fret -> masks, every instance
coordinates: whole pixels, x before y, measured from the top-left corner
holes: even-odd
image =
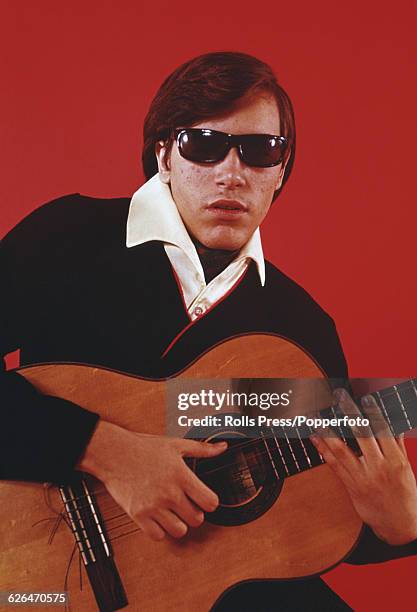
[[[387,409],[381,396],[381,392],[378,391],[374,394],[372,394],[377,403],[382,409],[383,414],[386,421],[389,426],[391,433],[395,435],[395,431],[394,426],[390,419]],[[372,423],[371,421],[371,425],[372,427]],[[376,395],[377,397],[374,396]]]
[[[265,449],[264,454],[268,456],[271,467],[277,479],[281,480],[287,477],[325,463],[323,458],[312,443],[309,438],[315,431],[304,423],[301,427],[288,427],[268,428],[269,434],[261,433],[262,442]],[[393,435],[396,435],[417,427],[417,379],[412,379],[385,389],[372,393]],[[357,455],[361,454],[360,448],[350,427],[341,423],[327,429],[340,439]],[[340,419],[345,415],[337,404],[319,411],[321,418]],[[360,399],[355,399],[356,403],[360,406]]]
[[[408,425],[408,427],[411,431],[412,427],[412,426],[407,413],[405,409],[405,407],[403,403],[397,387],[395,384],[393,387],[395,390],[401,409]]]
[[[290,432],[290,436],[288,435],[286,427],[281,428],[283,429],[285,437],[286,442],[289,448],[290,452],[295,464],[296,468],[298,472],[302,471],[299,461],[299,455],[297,446],[295,444],[293,439],[291,439],[291,429]]]
[[[347,443],[347,440],[344,434],[344,433],[343,429],[341,425],[338,425],[338,430],[340,434],[340,436],[345,443]],[[334,418],[338,418],[339,415],[338,415],[334,406],[333,407],[332,405],[330,409]]]
[[[310,440],[306,440],[305,445],[306,443],[306,448],[308,452],[310,459],[312,463],[312,467],[316,467],[317,466],[325,463],[325,461],[322,456],[315,447]]]
[[[355,454],[359,455],[361,452],[359,446],[353,433],[349,426],[342,423],[336,427],[329,428],[334,432],[334,436],[341,437],[342,439]],[[345,415],[337,403],[336,405],[324,410],[320,411],[320,414],[325,418],[343,418]]]
[[[309,425],[303,424],[299,429],[301,437],[303,441],[303,445],[308,458],[309,467],[314,467],[323,464],[324,462],[323,458],[309,439],[310,435],[314,434],[313,430]]]
[[[394,387],[393,387],[377,392],[373,396],[377,398],[387,421],[390,426],[391,431],[395,436],[409,430],[410,426],[408,418],[404,413],[396,391]]]
[[[404,382],[397,385],[397,389],[408,416],[410,423],[413,428],[417,427],[417,391],[413,380],[409,380]]]
[[[297,428],[290,428],[290,434],[289,443],[295,459],[299,471],[303,471],[309,468],[308,458],[306,455],[305,450],[298,431]]]
[[[280,478],[284,478],[289,475],[291,475],[291,471],[285,460],[284,454],[283,454],[280,443],[275,434],[273,426],[269,428],[272,434],[272,439],[270,439],[270,449],[274,459]],[[269,438],[271,436],[266,436]]]
[[[301,435],[300,434],[300,429],[296,427],[296,431],[302,447],[304,454],[305,457],[307,461],[307,466],[305,467],[311,468],[312,466],[312,464],[309,456],[307,452],[305,444]]]
[[[291,476],[290,471],[285,460],[285,458],[281,449],[278,439],[275,434],[274,428],[272,427],[271,426],[271,430],[273,434],[273,439],[276,446],[276,448],[281,459],[281,462],[283,466],[285,471],[285,475],[289,476],[290,474]]]
[[[292,447],[289,441],[289,439],[284,427],[279,427],[278,430],[279,433],[278,438],[280,440],[280,444],[285,460],[290,475],[297,473],[301,471]]]
[[[266,439],[264,434],[261,430],[260,434],[262,438],[263,443],[266,449],[268,457],[269,457],[273,470],[278,481],[282,476],[283,475],[279,473],[279,470],[277,465],[275,462],[268,443],[268,436]]]

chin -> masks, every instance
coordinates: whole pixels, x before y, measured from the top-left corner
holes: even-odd
[[[240,241],[234,240],[235,241],[229,240],[223,240],[217,239],[215,240],[209,240],[201,241],[203,245],[207,248],[214,250],[231,251],[235,251],[240,249],[245,243]]]
[[[248,237],[236,234],[228,231],[229,232],[217,232],[212,234],[208,233],[201,237],[197,237],[200,242],[207,248],[215,250],[234,251],[241,249],[248,240]]]

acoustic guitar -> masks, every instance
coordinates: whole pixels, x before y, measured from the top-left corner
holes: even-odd
[[[70,609],[77,611],[126,609],[151,612],[210,610],[225,590],[237,583],[253,579],[306,577],[324,572],[343,560],[354,547],[363,527],[345,490],[305,435],[295,439],[285,435],[250,440],[238,429],[230,438],[228,450],[208,464],[206,460],[194,460],[189,466],[219,494],[220,506],[214,513],[207,514],[204,524],[179,540],[167,537],[160,543],[147,539],[104,489],[102,484],[80,473],[71,484],[61,487],[28,483],[4,482],[0,484],[0,521],[2,532],[0,547],[0,590],[19,592],[69,592]],[[44,393],[62,397],[100,414],[102,418],[131,430],[150,434],[165,435],[165,405],[167,380],[153,381],[101,368],[77,364],[52,364],[21,368],[18,372]],[[317,364],[296,345],[280,337],[261,334],[233,338],[211,349],[174,379],[179,385],[182,379],[310,379],[317,382],[324,399],[323,411],[332,411],[329,385]],[[394,433],[400,433],[417,426],[417,401],[416,378],[375,394]]]

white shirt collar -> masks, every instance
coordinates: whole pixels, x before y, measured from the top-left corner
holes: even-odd
[[[204,279],[204,274],[198,254],[182,220],[171,194],[170,187],[159,179],[159,174],[156,174],[140,188],[135,192],[131,200],[127,222],[126,246],[130,248],[154,240],[175,245],[181,249],[189,258],[199,273]],[[249,258],[255,261],[262,286],[265,284],[265,266],[259,228],[257,228],[247,243],[242,247],[234,261],[245,258]]]

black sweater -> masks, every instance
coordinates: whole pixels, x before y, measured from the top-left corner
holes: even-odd
[[[266,261],[266,283],[262,288],[254,263],[231,293],[181,334],[190,322],[169,261],[161,243],[152,242],[129,249],[125,246],[126,223],[130,199],[126,198],[107,200],[89,198],[75,194],[58,199],[36,210],[8,234],[1,243],[1,279],[2,283],[0,349],[2,355],[21,348],[21,365],[45,362],[76,362],[99,365],[152,378],[161,378],[175,373],[212,345],[228,337],[247,332],[272,332],[291,339],[307,351],[329,377],[347,377],[347,367],[333,321],[304,290]],[[0,382],[3,427],[0,442],[0,478],[57,482],[63,482],[69,478],[95,427],[97,416],[65,400],[41,395],[18,373],[1,371]],[[417,546],[391,547],[379,541],[368,529],[352,560],[358,563],[417,553]],[[167,347],[180,335],[164,357]]]

